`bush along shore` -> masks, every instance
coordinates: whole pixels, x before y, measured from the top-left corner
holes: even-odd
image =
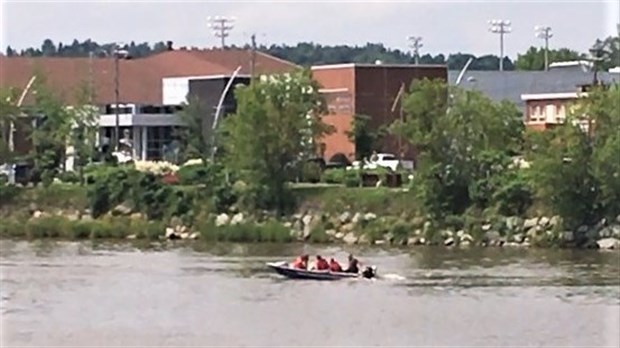
[[[95,239],[198,240],[211,242],[295,242],[406,246],[426,245],[452,247],[542,247],[620,249],[620,214],[613,220],[604,219],[593,225],[583,225],[573,230],[563,228],[563,220],[558,216],[522,217],[518,216],[483,218],[451,217],[441,224],[410,213],[412,208],[403,205],[410,193],[405,190],[378,188],[323,187],[300,195],[305,197],[299,204],[299,211],[277,218],[272,212],[249,213],[238,211],[232,206],[229,212],[213,213],[203,211],[192,217],[192,211],[182,216],[154,219],[136,209],[136,205],[128,201],[118,204],[97,218],[93,218],[92,210],[83,204],[88,201],[84,186],[60,184],[45,188],[14,188],[19,191],[17,202],[3,208],[0,223],[0,238],[36,239],[47,238],[72,240]],[[64,203],[54,202],[53,197],[62,197]],[[199,210],[196,200],[192,208]],[[347,209],[338,209],[344,205]]]

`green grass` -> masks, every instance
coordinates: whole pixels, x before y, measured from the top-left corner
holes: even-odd
[[[305,187],[296,187],[294,190],[298,198],[300,210],[308,208],[319,209],[329,213],[347,210],[366,212],[372,212],[378,214],[398,215],[404,212],[414,212],[418,209],[415,198],[411,192],[406,192],[402,189],[362,187],[349,188],[345,187],[323,186],[307,186]]]

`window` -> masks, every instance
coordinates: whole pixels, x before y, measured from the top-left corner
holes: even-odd
[[[557,114],[556,121],[559,123],[565,122],[564,121],[566,117],[566,109],[565,105],[561,105],[559,109],[558,116]]]
[[[530,113],[529,117],[529,121],[532,122],[541,121],[542,119],[541,111],[541,107],[538,105],[534,106],[530,106],[530,108],[529,113]]]
[[[164,147],[170,143],[173,139],[174,132],[172,127],[168,126],[159,126],[155,127],[148,127],[147,144],[147,159],[152,160],[161,160],[163,156]]]
[[[544,118],[546,122],[554,122],[554,121],[556,117],[556,106],[553,104],[547,104],[545,108],[545,118]]]

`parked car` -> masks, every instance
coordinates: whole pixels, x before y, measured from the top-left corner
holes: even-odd
[[[394,171],[401,169],[412,171],[414,168],[414,162],[410,160],[399,160],[395,155],[387,153],[378,153],[371,156],[370,160],[363,160],[363,168],[371,170],[376,169],[379,167],[387,168]],[[349,169],[359,169],[362,163],[361,161],[354,161]]]

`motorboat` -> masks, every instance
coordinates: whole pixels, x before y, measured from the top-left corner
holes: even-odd
[[[287,262],[283,261],[275,262],[267,263],[267,266],[272,269],[277,273],[288,278],[293,279],[325,280],[333,280],[348,279],[363,278],[370,279],[376,277],[376,266],[371,266],[365,267],[363,271],[359,273],[333,272],[326,270],[309,270],[294,268]]]

